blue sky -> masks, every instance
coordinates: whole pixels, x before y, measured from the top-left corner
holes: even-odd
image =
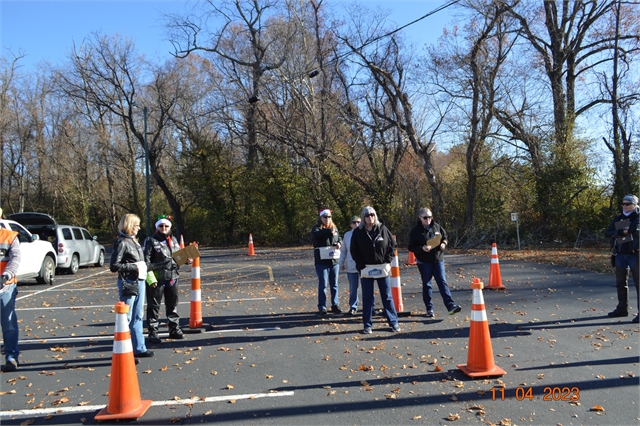
[[[28,69],[43,61],[48,61],[54,65],[60,65],[74,44],[78,45],[95,31],[109,36],[117,34],[133,39],[138,51],[146,55],[149,60],[160,62],[170,57],[171,44],[167,41],[162,22],[163,14],[189,11],[193,2],[184,0],[0,0],[0,35],[1,55],[9,58],[13,55],[27,55],[20,63]],[[360,3],[372,8],[380,7],[391,11],[390,21],[399,26],[405,25],[444,4],[448,0],[365,0]],[[451,18],[448,11],[442,11],[415,24],[402,31],[417,45],[434,42],[442,33],[442,28],[450,23]],[[351,1],[343,0],[325,0],[326,4],[341,10]]]

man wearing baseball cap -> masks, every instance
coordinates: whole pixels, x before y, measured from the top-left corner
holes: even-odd
[[[640,266],[639,253],[639,220],[638,197],[630,194],[624,197],[622,203],[622,211],[614,217],[604,234],[611,239],[615,261],[616,286],[618,298],[618,306],[607,316],[614,317],[628,317],[630,308],[629,301],[628,275],[630,270],[636,289],[637,307],[640,311],[640,294],[639,281],[640,277],[639,270]],[[639,320],[637,313],[632,322],[637,324]]]
[[[150,284],[147,290],[147,322],[149,342],[155,344],[161,343],[158,333],[160,304],[164,295],[169,334],[170,339],[184,339],[184,335],[179,325],[179,315],[177,310],[178,300],[178,271],[179,267],[173,258],[172,253],[180,249],[179,243],[171,235],[172,224],[168,218],[162,217],[155,223],[156,233],[146,239],[143,248],[144,255],[150,271],[156,275],[157,282]]]

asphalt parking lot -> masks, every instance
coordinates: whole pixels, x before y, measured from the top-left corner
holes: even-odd
[[[417,267],[400,268],[405,315],[400,318],[402,333],[393,333],[381,317],[377,318],[371,335],[362,335],[361,317],[330,314],[325,317],[316,316],[316,278],[311,250],[256,250],[257,256],[246,256],[246,250],[202,250],[201,279],[204,322],[208,325],[179,341],[164,339],[160,345],[148,345],[156,357],[141,360],[136,370],[142,399],[154,401],[150,409],[135,424],[245,423],[250,424],[371,424],[630,425],[640,423],[639,327],[629,319],[611,319],[605,314],[616,306],[614,276],[524,262],[500,261],[504,291],[483,291],[496,364],[508,373],[500,378],[470,379],[455,366],[467,362],[472,279],[477,276],[487,283],[491,257],[447,256],[447,275],[455,301],[464,308],[456,316],[448,316],[436,290],[434,296],[436,319],[426,319]],[[0,375],[1,424],[95,424],[94,416],[108,401],[116,301],[115,276],[105,268],[82,268],[77,275],[58,275],[53,285],[20,283],[17,305],[20,322],[20,370]],[[190,275],[188,266],[182,273],[180,311],[184,328],[188,328]],[[348,299],[346,277],[340,276],[341,305],[345,311]]]

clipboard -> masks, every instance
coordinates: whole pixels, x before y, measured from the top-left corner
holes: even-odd
[[[439,246],[442,238],[440,233],[436,233],[433,237],[428,240],[427,241],[425,245],[429,246],[433,248]]]
[[[630,226],[630,221],[627,219],[619,221],[618,221],[614,223],[615,229],[618,230],[622,229],[627,228]]]
[[[195,244],[191,244],[182,249],[175,251],[172,255],[174,260],[179,266],[187,264],[189,258],[194,259],[201,256],[200,255],[199,251]]]

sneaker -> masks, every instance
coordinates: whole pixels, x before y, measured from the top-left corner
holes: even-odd
[[[318,314],[322,316],[327,315],[327,309],[325,308],[322,308],[321,310],[320,308]]]
[[[149,332],[148,337],[149,342],[153,344],[160,344],[162,341],[159,337],[156,331],[151,331],[153,332]]]
[[[618,317],[624,317],[628,316],[628,312],[622,311],[616,309],[616,310],[613,311],[608,313],[608,316],[613,318]]]
[[[461,307],[457,305],[454,305],[451,310],[448,311],[449,315],[454,315],[460,312],[461,311]]]
[[[393,332],[397,333],[401,332],[401,328],[400,328],[399,324],[395,324],[391,326]]]
[[[640,318],[637,314],[632,321],[632,323],[634,323],[638,324],[640,320],[638,319]]]
[[[354,316],[358,315],[357,314],[357,310],[356,309],[352,309],[349,311],[349,315]]]
[[[6,363],[2,367],[2,372],[13,372],[17,370],[18,368],[18,364],[16,360],[12,359],[7,359]]]
[[[171,331],[169,334],[169,338],[171,339],[180,340],[185,339],[185,337],[182,331],[178,329],[178,330]]]
[[[371,334],[372,332],[372,328],[370,327],[365,327],[363,331],[363,334]]]
[[[136,358],[149,358],[154,356],[154,352],[152,351],[148,351],[148,350],[145,352],[134,354],[135,359]]]
[[[427,311],[426,316],[428,318],[435,318],[434,311]]]
[[[333,305],[331,308],[332,313],[336,313],[337,314],[342,313],[342,311],[339,307],[338,305]]]

